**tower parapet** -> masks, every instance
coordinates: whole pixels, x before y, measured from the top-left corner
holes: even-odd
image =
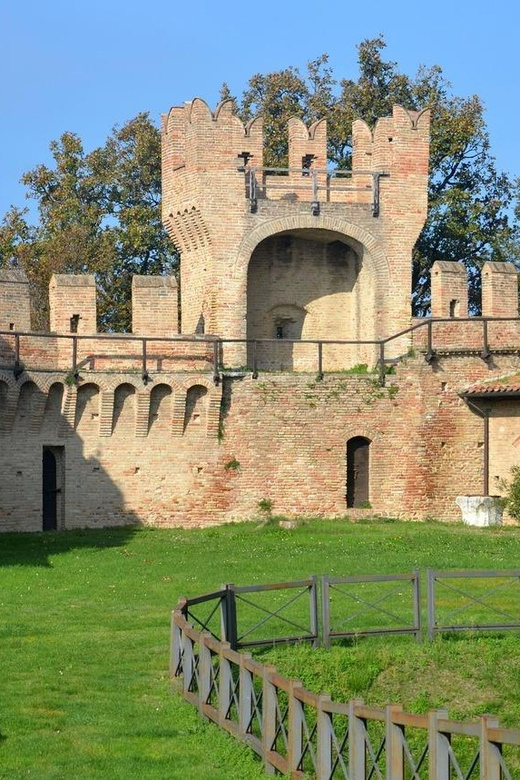
[[[245,125],[233,113],[231,100],[220,104],[214,114],[203,100],[197,98],[181,107],[172,108],[162,119],[163,198],[163,220],[181,254],[182,333],[194,333],[203,319],[207,333],[238,339],[281,336],[279,321],[293,317],[283,306],[297,312],[299,338],[372,339],[403,329],[410,322],[411,252],[426,217],[429,137],[429,112],[409,112],[395,105],[392,117],[379,119],[373,131],[362,121],[353,123],[353,171],[326,171],[327,151],[326,123],[320,120],[308,128],[297,117],[288,121],[289,169],[267,170],[263,165],[264,139],[260,117]],[[254,269],[262,255],[262,268]]]

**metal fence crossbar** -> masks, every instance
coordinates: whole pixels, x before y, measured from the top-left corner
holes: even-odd
[[[507,618],[514,620],[519,620],[515,616],[485,602],[485,598],[492,596],[499,590],[510,585],[511,581],[501,583],[492,589],[483,594],[480,598],[449,584],[444,580],[437,579],[445,588],[459,594],[467,599],[468,603],[463,605],[457,609],[446,614],[445,619],[453,617],[469,608],[471,602],[480,604],[494,613],[499,614]]]
[[[211,620],[219,608],[220,606],[220,601],[217,601],[213,607],[207,618],[203,619],[199,619],[191,610],[187,609],[186,614],[193,620],[201,627],[203,631],[209,632],[214,638],[219,639],[219,636],[210,629],[209,624]]]
[[[305,632],[309,632],[307,628],[292,621],[285,617],[280,615],[281,611],[293,603],[303,595],[305,594],[305,590],[304,590],[294,596],[273,612],[262,606],[244,597],[244,596],[236,592],[236,599],[241,601],[254,607],[260,611],[267,613],[267,617],[264,618],[237,638],[241,641],[267,622],[272,618],[277,617],[283,622],[295,628]]]
[[[395,619],[399,621],[403,618],[390,611],[377,606],[394,594],[399,592],[400,588],[398,585],[396,588],[372,602],[363,599],[355,594],[346,593],[336,586],[331,584],[329,586],[331,590],[335,590],[345,597],[364,605],[370,609]],[[346,618],[340,625],[343,625],[352,621],[356,617],[365,612],[366,610],[362,608],[352,615]]]

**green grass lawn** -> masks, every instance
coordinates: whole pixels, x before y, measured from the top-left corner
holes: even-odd
[[[194,531],[178,530],[122,529],[38,535],[0,535],[0,778],[181,778],[243,780],[264,777],[259,762],[217,728],[200,720],[195,710],[170,693],[168,674],[169,614],[178,598],[213,590],[225,582],[248,584],[302,578],[312,574],[401,573],[417,568],[517,568],[520,563],[520,528],[476,529],[453,525],[380,522],[351,524],[343,521],[316,521],[288,531],[248,523]],[[417,712],[444,705],[458,718],[493,711],[504,725],[520,728],[520,637],[514,631],[507,635],[456,636],[417,646],[410,638],[360,640],[316,652],[304,646],[263,651],[260,657],[274,661],[282,672],[298,677],[309,687],[345,699],[356,695],[377,706],[392,699]]]

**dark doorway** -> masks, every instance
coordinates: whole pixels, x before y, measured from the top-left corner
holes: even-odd
[[[62,502],[63,501],[62,490],[63,468],[63,447],[44,447],[42,461],[42,527],[44,531],[49,531],[56,530],[60,527]]]
[[[347,508],[360,508],[368,506],[369,502],[369,454],[370,440],[364,437],[359,436],[351,438],[347,441],[346,454],[347,467],[346,494]]]

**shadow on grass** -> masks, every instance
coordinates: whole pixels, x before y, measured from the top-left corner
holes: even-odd
[[[139,527],[135,524],[113,528],[68,530],[58,532],[32,533],[8,533],[0,535],[0,567],[15,566],[46,567],[52,567],[51,557],[80,548],[92,548],[123,547],[133,536]]]

